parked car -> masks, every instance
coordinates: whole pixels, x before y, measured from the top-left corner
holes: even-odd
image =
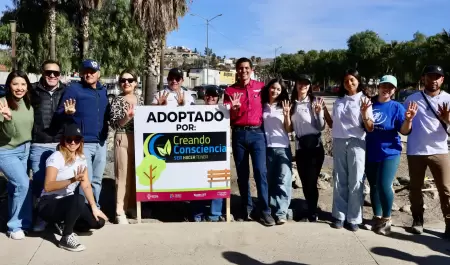
[[[4,97],[6,93],[6,88],[4,84],[0,84],[0,97]]]
[[[409,96],[419,91],[420,90],[401,90],[398,94],[397,98],[396,100],[401,103],[403,103],[406,99]]]

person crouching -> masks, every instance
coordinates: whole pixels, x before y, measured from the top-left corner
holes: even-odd
[[[79,242],[78,238],[73,230],[86,231],[90,229],[101,229],[105,224],[107,218],[103,212],[97,207],[88,175],[86,158],[83,153],[83,137],[80,130],[76,124],[68,124],[65,128],[63,136],[56,150],[46,161],[46,171],[44,189],[39,199],[38,208],[38,213],[41,218],[48,223],[53,223],[62,236],[58,247],[71,251],[79,252],[87,248]],[[78,194],[78,188],[82,189],[85,195],[89,205],[85,204],[85,199],[83,195]]]

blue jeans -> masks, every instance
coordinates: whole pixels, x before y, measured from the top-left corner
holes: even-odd
[[[333,161],[334,165],[333,172],[333,178],[334,184],[333,197],[332,216],[337,219],[343,221],[347,220],[348,223],[355,224],[362,224],[362,218],[363,195],[364,181],[365,159],[365,152],[366,144],[364,140],[353,138],[345,139],[333,138]]]
[[[44,187],[45,177],[46,165],[46,161],[50,155],[56,151],[56,143],[54,148],[48,147],[38,146],[34,144],[31,144],[29,162],[30,160],[31,168],[33,173],[32,190],[33,195],[35,198],[39,198],[41,194]]]
[[[31,227],[32,219],[32,202],[30,184],[30,180],[27,171],[27,167],[30,148],[30,143],[25,143],[13,149],[0,148],[0,170],[4,173],[8,180],[7,186],[8,194],[8,211],[9,219],[7,223],[9,233],[10,232],[16,232],[20,230],[27,230]]]
[[[252,159],[253,170],[258,196],[259,210],[270,215],[271,211],[268,201],[268,186],[267,179],[266,156],[266,142],[264,132],[262,128],[245,130],[240,128],[234,128],[232,131],[232,148],[238,179],[237,179],[241,200],[242,214],[250,214],[253,210],[253,203],[250,190],[249,179],[249,154]]]
[[[400,155],[398,155],[379,162],[366,162],[366,167],[365,172],[369,182],[370,186],[370,194],[373,212],[375,216],[387,218],[391,218],[391,211],[394,199],[394,192],[392,187],[394,178],[398,168],[400,161]]]
[[[190,201],[193,205],[194,211],[193,209],[194,220],[197,221],[201,221],[203,216],[205,214],[207,204],[210,204],[210,210],[208,216],[209,221],[217,222],[222,215],[222,213],[223,199],[215,199],[213,200],[206,200]]]
[[[287,219],[287,213],[291,199],[292,177],[292,154],[290,148],[275,148],[267,147],[267,163],[269,191],[270,205],[278,219]]]
[[[105,143],[102,144],[98,143],[85,143],[84,146],[84,150],[83,150],[87,160],[88,174],[89,179],[91,183],[95,200],[98,208],[100,208],[99,202],[100,194],[102,186],[102,179],[106,164],[107,148],[107,144]],[[79,189],[80,194],[84,195],[83,189]]]

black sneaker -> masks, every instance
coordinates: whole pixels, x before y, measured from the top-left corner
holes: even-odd
[[[342,229],[344,226],[344,221],[338,220],[336,219],[331,225],[332,228],[338,229]]]
[[[65,236],[62,237],[59,243],[59,247],[69,251],[78,252],[82,251],[86,249],[86,247],[80,243],[76,234],[72,233],[72,234]]]
[[[308,221],[311,222],[317,222],[318,220],[318,215],[316,214],[312,214],[308,216]]]
[[[413,219],[413,223],[411,229],[412,233],[415,234],[422,234],[423,232],[423,216],[414,216]]]
[[[266,213],[262,213],[261,217],[260,219],[262,223],[266,226],[274,226],[276,223],[274,219],[271,215]]]

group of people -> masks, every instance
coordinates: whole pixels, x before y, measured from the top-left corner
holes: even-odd
[[[237,170],[239,190],[242,200],[239,219],[248,220],[259,218],[262,223],[268,226],[286,223],[292,188],[292,156],[288,133],[293,132],[295,136],[295,160],[308,210],[303,217],[313,223],[318,220],[318,196],[317,182],[324,160],[324,151],[321,134],[327,124],[332,129],[333,147],[333,198],[332,215],[334,219],[331,226],[338,229],[346,227],[351,231],[357,231],[362,223],[363,192],[365,177],[369,181],[373,214],[371,229],[376,233],[386,235],[391,231],[391,210],[394,198],[393,183],[399,164],[402,147],[399,134],[408,135],[407,157],[411,181],[410,188],[411,209],[413,217],[412,232],[418,234],[422,233],[424,208],[422,191],[427,167],[431,170],[439,195],[446,226],[444,236],[450,239],[450,161],[447,142],[450,123],[450,95],[441,89],[444,79],[444,71],[440,66],[432,65],[424,67],[421,79],[425,89],[409,96],[403,104],[393,100],[397,87],[397,80],[392,74],[381,77],[378,87],[378,95],[370,98],[362,92],[363,84],[357,70],[349,69],[343,75],[339,92],[330,114],[323,99],[313,96],[310,76],[303,74],[298,75],[293,91],[290,96],[283,80],[275,79],[266,84],[250,79],[253,67],[251,61],[242,57],[236,64],[239,81],[225,90],[224,104],[230,105],[233,155]],[[255,211],[249,187],[249,155],[252,160],[253,172],[258,194],[258,207]]]
[[[408,97],[403,105],[391,99],[397,88],[397,78],[388,74],[380,79],[378,97],[370,98],[362,94],[362,83],[357,70],[347,70],[343,76],[338,98],[330,114],[323,100],[313,95],[311,76],[299,74],[290,96],[283,80],[274,78],[268,84],[250,79],[253,69],[252,61],[242,57],[235,63],[239,81],[225,90],[223,103],[229,107],[232,136],[232,150],[237,172],[239,190],[242,200],[237,219],[246,220],[258,219],[266,226],[286,223],[291,200],[292,180],[292,155],[289,137],[291,131],[295,136],[295,159],[308,209],[304,217],[312,223],[318,220],[318,198],[317,180],[325,157],[321,134],[327,124],[332,129],[333,143],[333,228],[346,227],[355,232],[362,222],[363,184],[366,176],[370,182],[373,213],[373,230],[380,234],[389,234],[391,225],[391,210],[394,196],[392,185],[400,159],[401,145],[398,133],[409,135],[407,150],[411,181],[410,194],[414,233],[421,233],[423,229],[423,197],[421,192],[426,168],[430,167],[439,193],[446,226],[445,236],[450,237],[450,172],[447,142],[450,119],[449,103],[450,95],[440,89],[444,79],[443,68],[431,65],[424,68],[422,79],[425,89]],[[133,119],[136,106],[144,105],[142,99],[134,93],[138,80],[134,70],[123,70],[118,79],[123,92],[109,104],[106,88],[100,83],[100,65],[94,60],[82,61],[81,82],[72,82],[66,87],[60,80],[60,63],[50,60],[42,63],[42,78],[33,85],[23,71],[11,71],[6,82],[6,96],[0,100],[0,169],[8,179],[8,236],[13,239],[23,239],[29,230],[42,231],[50,224],[61,234],[60,247],[72,251],[81,251],[85,249],[75,233],[102,228],[108,219],[100,209],[99,200],[106,160],[108,127],[115,129],[114,146],[114,158],[116,185],[116,224],[128,224],[127,216],[135,216],[135,180]],[[194,99],[182,89],[183,72],[175,67],[169,71],[166,88],[155,95],[152,105],[175,107],[195,104]],[[194,221],[222,221],[222,199],[194,202]],[[252,160],[253,172],[258,194],[258,206],[254,207],[249,185],[249,155]],[[215,105],[219,103],[219,91],[209,88],[205,93],[204,104]],[[31,181],[28,175],[28,167],[32,172]]]

